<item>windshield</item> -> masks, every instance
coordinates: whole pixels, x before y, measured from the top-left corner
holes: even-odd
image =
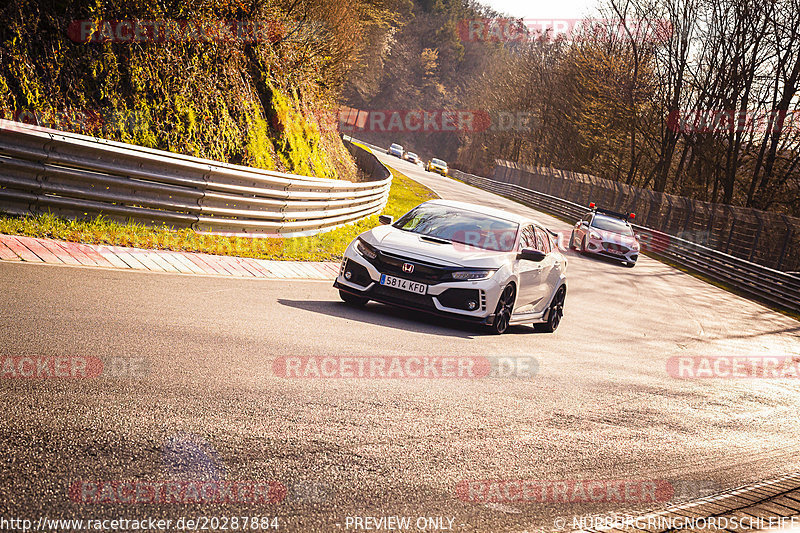
[[[493,251],[508,252],[513,250],[519,225],[517,223],[477,212],[441,205],[427,205],[423,204],[413,209],[396,222],[394,226],[402,230],[420,234],[432,238],[471,246],[481,249]]]
[[[406,155],[408,155],[408,157],[413,158],[417,158],[417,155],[414,153],[410,152]]]
[[[392,144],[391,147],[391,149],[398,150],[402,150],[402,146],[397,144]]]
[[[633,234],[631,227],[624,221],[614,218],[598,214],[596,214],[592,223],[592,227],[602,230],[620,234],[628,236],[632,236]]]
[[[433,160],[432,158],[432,164],[434,164],[440,166],[447,166],[447,163],[442,160],[434,158]]]

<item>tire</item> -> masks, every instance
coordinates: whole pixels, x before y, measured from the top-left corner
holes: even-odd
[[[587,252],[586,244],[587,242],[587,238],[585,235],[584,238],[582,240],[580,252],[583,254],[586,254]]]
[[[492,333],[500,335],[507,331],[512,313],[516,295],[516,289],[514,285],[510,283],[503,290],[499,299],[495,312],[495,318],[491,328]]]
[[[548,320],[544,323],[534,324],[534,329],[539,332],[548,333],[553,333],[558,327],[563,316],[563,311],[565,299],[566,289],[562,286],[557,292],[552,301],[548,310]]]
[[[369,299],[357,296],[339,289],[339,295],[342,300],[347,304],[354,307],[363,307],[368,303]]]
[[[571,233],[571,235],[568,248],[571,250],[577,249],[576,248],[574,240],[575,237],[574,230]]]
[[[636,264],[636,262],[626,262],[628,261],[624,262],[624,263],[627,268],[633,268]]]

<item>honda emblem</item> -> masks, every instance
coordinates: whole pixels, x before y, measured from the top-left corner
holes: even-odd
[[[402,267],[403,272],[408,273],[412,273],[414,270],[414,265],[410,263],[404,263]]]

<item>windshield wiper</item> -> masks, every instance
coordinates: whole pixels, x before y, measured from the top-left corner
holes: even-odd
[[[426,240],[433,242],[444,244],[450,244],[452,241],[436,237],[424,235],[421,235],[420,238]]]

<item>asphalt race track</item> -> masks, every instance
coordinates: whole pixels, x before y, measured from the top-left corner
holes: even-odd
[[[521,325],[500,336],[372,303],[362,310],[342,305],[331,283],[235,279],[0,262],[0,357],[97,358],[117,364],[117,377],[1,380],[0,516],[27,518],[124,519],[252,516],[278,518],[279,531],[366,531],[365,517],[411,516],[413,528],[419,517],[444,519],[427,522],[426,531],[518,531],[569,527],[571,516],[643,510],[665,502],[576,498],[572,501],[463,501],[456,490],[460,482],[482,480],[648,480],[671,485],[670,500],[676,501],[798,470],[800,393],[797,379],[676,379],[667,373],[667,360],[676,356],[800,356],[800,323],[643,256],[634,269],[568,252],[568,290],[564,319],[556,334],[539,334]],[[292,356],[525,356],[537,359],[538,372],[533,378],[434,379],[344,379],[280,378],[272,368],[276,358]],[[172,480],[273,482],[287,491],[273,502],[198,504],[186,497],[178,502],[124,502],[119,489],[110,499],[76,494],[75,487]],[[448,198],[483,203],[518,212],[531,212],[524,207],[383,154],[379,157]],[[534,217],[558,231],[569,227],[562,222],[534,212]]]

